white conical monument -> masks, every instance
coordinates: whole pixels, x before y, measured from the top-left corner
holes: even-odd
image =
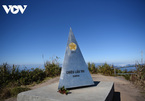
[[[64,59],[62,67],[61,74],[59,82],[59,84],[58,88],[60,88],[64,86],[66,88],[72,88],[86,86],[93,85],[94,83],[88,69],[88,67],[83,57],[76,40],[71,28],[70,29],[67,45]]]

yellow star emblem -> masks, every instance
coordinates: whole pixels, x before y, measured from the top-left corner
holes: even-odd
[[[76,44],[72,42],[72,43],[69,44],[69,46],[70,50],[75,51],[77,47],[77,45]]]

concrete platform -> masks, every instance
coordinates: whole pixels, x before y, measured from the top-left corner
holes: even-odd
[[[24,92],[18,94],[17,99],[17,101],[112,101],[113,97],[114,89],[114,83],[112,82],[104,82],[100,81],[102,82],[95,82],[96,85],[88,87],[84,87],[75,89],[71,89],[69,94],[68,95],[64,95],[57,92],[58,84],[59,83],[55,83],[51,85],[50,85],[40,88]]]

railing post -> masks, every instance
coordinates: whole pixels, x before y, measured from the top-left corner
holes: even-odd
[[[114,66],[114,74],[116,77],[116,70]]]

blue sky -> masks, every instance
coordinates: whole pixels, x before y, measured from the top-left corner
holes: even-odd
[[[57,56],[60,57],[59,63],[62,63],[64,57],[70,26],[71,26],[74,34],[84,57],[87,62],[103,63],[105,62],[113,64],[118,63],[135,63],[136,61],[140,62],[141,58],[141,51],[143,51],[143,57],[145,62],[145,0],[43,0],[45,1],[39,0],[1,0],[0,3],[0,64],[6,62],[9,64],[42,64],[51,57]],[[14,15],[10,13],[6,14],[2,6],[3,5],[27,5],[26,11],[22,14],[19,12],[18,14]],[[44,56],[44,61],[42,58],[42,53]]]

